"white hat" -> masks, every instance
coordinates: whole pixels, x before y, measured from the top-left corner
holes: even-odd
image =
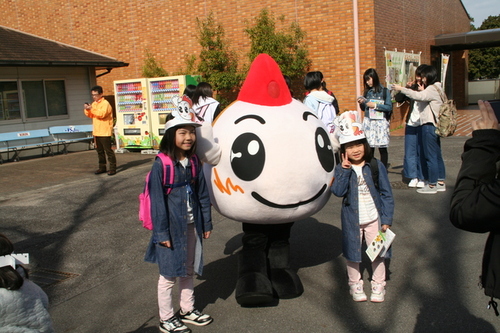
[[[344,144],[350,142],[366,138],[365,137],[363,126],[359,119],[360,117],[358,111],[346,111],[334,118],[335,130],[336,134],[339,138],[340,144]]]
[[[190,98],[185,95],[181,96],[183,97],[175,96],[172,97],[172,103],[178,108],[171,112],[173,118],[167,121],[165,125],[165,131],[173,127],[190,125],[196,127],[201,126],[201,123],[196,122],[197,118],[192,108],[192,102]]]

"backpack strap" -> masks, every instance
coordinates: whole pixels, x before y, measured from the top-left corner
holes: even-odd
[[[192,176],[192,178],[195,178],[198,174],[197,170],[198,172],[199,159],[197,155],[195,154],[194,153],[190,160],[191,164]]]
[[[163,170],[164,171],[163,178],[163,186],[165,186],[168,184],[172,184],[174,181],[174,171],[172,159],[167,155],[161,152],[156,157],[160,158],[164,167]],[[167,194],[170,193],[171,189],[172,188],[168,188],[167,190]]]
[[[434,83],[430,86],[434,87],[439,94],[442,102],[443,104],[448,102],[448,100],[443,90],[438,88]],[[432,108],[431,103],[430,101],[429,104],[430,109],[431,107],[431,112],[433,116],[434,120],[436,124],[436,128],[438,125],[438,120]],[[439,114],[438,115],[439,117]]]
[[[369,163],[372,174],[372,178],[376,189],[379,190],[379,170],[378,163],[376,158],[372,157],[372,158]]]
[[[172,190],[174,188],[190,185],[188,182],[174,183],[175,180],[174,175],[174,167],[171,158],[166,155],[162,153],[157,154],[162,160],[165,167],[164,170],[164,179],[163,186],[166,187],[166,194],[169,194]],[[197,155],[193,155],[190,160],[191,165],[192,179],[191,183],[195,183],[195,179],[198,174],[199,159]],[[167,179],[167,173],[168,175],[168,182]]]
[[[210,104],[206,104],[204,105],[199,109],[198,116],[204,119],[205,115],[206,112]]]

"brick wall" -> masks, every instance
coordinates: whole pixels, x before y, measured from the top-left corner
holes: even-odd
[[[272,2],[260,0],[246,1],[224,0],[186,1],[172,0],[168,1],[80,0],[67,1],[57,0],[3,0],[0,5],[0,11],[9,14],[0,16],[0,25],[16,29],[92,51],[130,63],[129,67],[115,69],[109,74],[98,79],[98,83],[104,86],[106,95],[112,93],[112,81],[140,77],[146,49],[153,53],[170,75],[184,67],[184,55],[198,54],[200,50],[196,37],[196,18],[204,19],[212,10],[217,23],[222,23],[232,48],[237,51],[242,63],[247,61],[246,56],[251,43],[243,31],[257,16],[262,8],[267,7],[276,18],[281,15],[285,15],[285,22],[276,21],[278,27],[288,27],[294,19],[307,34],[306,40],[312,62],[311,70],[323,71],[329,89],[333,90],[339,100],[341,110],[356,108],[356,102],[353,13],[353,1],[285,0]],[[430,63],[430,46],[435,35],[454,32],[465,32],[469,30],[469,20],[460,0],[424,0],[420,1],[358,0],[361,74],[369,67],[376,67],[382,79],[385,75],[384,48],[421,52],[423,63]],[[466,76],[456,75],[461,79],[465,80]],[[465,81],[460,83],[465,87]],[[299,98],[301,92],[296,92]]]

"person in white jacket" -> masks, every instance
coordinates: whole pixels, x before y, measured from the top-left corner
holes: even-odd
[[[339,110],[335,110],[334,103],[335,97],[329,94],[323,89],[322,85],[323,77],[322,73],[318,71],[306,73],[304,81],[304,86],[308,93],[303,102],[307,106],[321,119],[327,128],[329,133],[334,133],[334,127],[333,122]]]
[[[205,82],[200,82],[196,88],[192,99],[193,105],[192,107],[195,113],[201,122],[209,121],[211,124],[215,117],[220,111],[220,103],[213,98],[213,94],[212,87],[209,83]]]
[[[415,106],[420,112],[419,117],[422,131],[422,150],[425,163],[422,167],[423,175],[428,183],[422,188],[417,189],[417,193],[428,194],[434,194],[438,192],[442,192],[446,190],[445,182],[445,167],[440,144],[440,138],[435,132],[440,111],[441,106],[443,102],[440,93],[442,90],[441,82],[437,82],[438,77],[436,68],[433,66],[427,66],[421,71],[422,82],[424,83],[425,89],[421,91],[417,91],[397,85],[392,86],[393,89],[401,92],[410,98],[415,101]]]
[[[48,310],[48,298],[45,292],[37,285],[28,279],[28,275],[24,267],[15,264],[15,259],[11,255],[13,251],[13,246],[9,239],[0,233],[0,267],[0,299],[0,333],[24,332],[43,333],[50,333],[54,332],[51,319]]]

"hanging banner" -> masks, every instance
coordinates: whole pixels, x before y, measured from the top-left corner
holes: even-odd
[[[415,72],[416,68],[420,65],[420,53],[418,54],[394,51],[389,51],[385,50],[386,68],[386,81],[388,88],[392,84],[397,84],[405,87],[407,83],[415,80]]]
[[[391,84],[398,84],[403,86],[407,83],[403,83],[403,78],[402,76],[403,72],[404,58],[405,52],[389,51],[385,50],[386,70],[386,79],[387,87],[390,87]]]
[[[441,54],[441,80],[442,86],[444,89],[445,85],[445,82],[447,69],[450,55],[445,54]]]
[[[416,68],[420,65],[420,53],[418,54],[409,53],[405,53],[404,59],[405,59],[404,63],[403,80],[404,86],[409,82],[414,82],[415,80],[415,72]]]

